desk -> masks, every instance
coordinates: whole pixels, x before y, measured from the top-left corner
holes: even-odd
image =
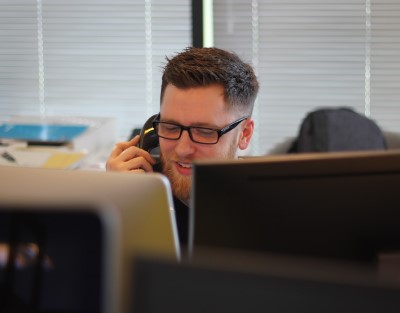
[[[115,125],[115,119],[106,117],[72,117],[50,116],[42,119],[37,116],[15,116],[6,122],[0,123],[0,155],[7,153],[0,160],[0,165],[13,166],[36,167],[68,169],[75,169],[80,168],[94,170],[101,170],[105,169],[105,162],[116,140]],[[66,142],[59,142],[64,138]]]
[[[105,170],[105,164],[108,157],[112,150],[112,145],[107,145],[96,151],[88,152],[82,150],[80,151],[76,151],[67,147],[32,146],[27,146],[26,143],[16,143],[5,146],[0,146],[0,153],[2,157],[0,159],[0,166],[12,166],[35,167],[65,169],[99,170]]]

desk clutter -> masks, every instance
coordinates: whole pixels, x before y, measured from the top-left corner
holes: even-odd
[[[36,116],[14,116],[7,121],[0,124],[0,165],[13,166],[36,167],[64,169],[72,169],[81,166],[84,162],[88,160],[105,147],[110,147],[115,141],[115,123],[112,118],[92,117],[59,117],[55,116],[43,118]]]
[[[37,124],[27,124],[5,123],[0,126],[0,138],[19,140],[35,143],[35,144],[56,145],[67,144],[75,138],[83,133],[88,129],[88,125],[61,125],[45,123]]]
[[[12,166],[35,167],[67,169],[72,169],[78,167],[81,161],[87,156],[87,152],[72,151],[66,148],[54,147],[30,146],[19,143],[15,143],[13,144],[0,146],[0,152],[2,157],[0,160],[0,165]]]

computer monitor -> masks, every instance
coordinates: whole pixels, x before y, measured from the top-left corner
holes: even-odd
[[[355,312],[372,313],[382,312],[389,313],[397,313],[400,309],[400,289],[395,286],[382,286],[378,283],[368,282],[361,277],[347,277],[346,272],[336,267],[330,269],[336,276],[322,278],[308,275],[302,275],[298,265],[294,266],[290,269],[277,262],[268,259],[263,261],[268,263],[268,267],[260,268],[254,268],[260,261],[252,258],[243,258],[243,254],[232,254],[218,257],[218,263],[215,259],[215,254],[211,253],[212,261],[198,260],[176,264],[169,261],[157,259],[137,259],[135,269],[135,289],[134,294],[137,299],[133,312],[138,313],[240,313],[248,312],[257,313],[291,313],[296,312],[319,313],[351,313]],[[232,265],[232,260],[241,259],[240,265]]]
[[[209,161],[197,162],[193,168],[193,194],[191,203],[189,253],[193,256],[198,248],[203,247],[219,249],[234,249],[252,252],[269,253],[351,262],[371,266],[377,269],[380,278],[388,278],[399,281],[400,231],[399,189],[400,183],[400,151],[364,152],[320,153],[258,157],[227,161]]]
[[[130,312],[132,307],[132,280],[131,276],[133,260],[140,255],[168,258],[175,261],[180,259],[180,253],[171,192],[168,180],[160,174],[138,174],[89,171],[74,171],[32,168],[10,167],[0,167],[0,297],[8,300],[0,303],[4,308],[24,311],[47,312],[97,312],[101,313]]]

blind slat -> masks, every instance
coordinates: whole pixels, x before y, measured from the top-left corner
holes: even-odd
[[[245,0],[214,0],[214,44],[219,47],[235,51],[246,60],[255,64],[261,87],[254,114],[256,123],[254,141],[250,154],[264,154],[287,138],[296,136],[301,122],[308,112],[317,108],[345,106],[351,107],[363,115],[369,105],[371,116],[383,130],[400,132],[400,42],[400,8],[400,1],[370,0],[370,7],[366,1],[352,0],[347,1],[313,0],[284,1],[276,0],[255,1]]]
[[[41,0],[42,6],[38,12],[37,0],[0,0],[0,117],[4,119],[15,114],[32,115],[40,115],[39,76],[43,76],[44,102],[47,115],[96,116],[116,117],[118,127],[119,140],[126,140],[133,128],[142,126],[150,114],[158,112],[161,80],[160,66],[168,56],[190,45],[191,41],[191,0],[175,0],[166,2],[162,0],[143,1],[129,0]],[[39,68],[40,48],[38,18],[41,22],[43,41],[43,74]]]

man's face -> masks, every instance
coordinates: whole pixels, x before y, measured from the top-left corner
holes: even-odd
[[[244,121],[236,128],[221,137],[217,144],[202,144],[196,143],[191,140],[187,131],[183,131],[180,140],[171,140],[160,138],[160,149],[164,173],[170,180],[174,195],[188,204],[190,193],[192,166],[192,161],[211,158],[221,158],[228,159],[237,157],[237,150],[246,148],[251,137],[253,126],[253,121],[249,119]],[[186,126],[199,126],[220,129],[231,123],[241,117],[238,113],[228,111],[224,99],[223,90],[222,86],[216,85],[205,87],[181,89],[169,84],[166,88],[160,110],[162,121],[175,123]]]

